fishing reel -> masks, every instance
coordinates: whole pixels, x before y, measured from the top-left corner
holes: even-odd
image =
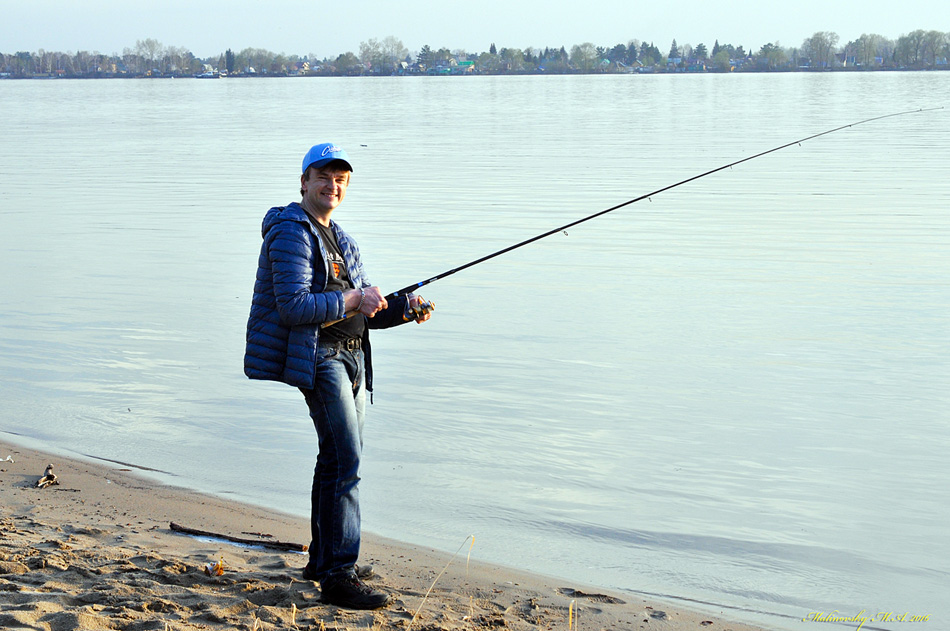
[[[420,302],[416,307],[409,306],[407,312],[403,317],[406,322],[415,320],[417,321],[423,318],[436,309],[433,302],[429,301],[424,302]]]

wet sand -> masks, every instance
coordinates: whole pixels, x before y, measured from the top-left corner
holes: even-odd
[[[54,456],[0,440],[0,629],[81,630],[169,630],[384,629],[454,630],[520,629],[584,630],[633,629],[753,631],[758,628],[670,604],[604,590],[468,559],[468,543],[455,555],[365,534],[361,562],[373,564],[378,575],[369,582],[394,594],[393,605],[373,612],[350,611],[320,602],[319,584],[301,579],[300,571],[307,557],[298,551],[232,543],[221,539],[181,534],[170,527],[172,522],[188,528],[264,543],[306,544],[310,533],[307,519],[164,485],[136,475],[134,469]],[[36,486],[50,463],[59,483],[42,489]],[[223,567],[220,576],[207,569],[216,562]]]

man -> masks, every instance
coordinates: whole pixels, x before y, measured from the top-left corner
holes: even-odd
[[[425,321],[431,316],[422,298],[411,296],[388,300],[366,277],[356,243],[330,217],[344,199],[353,169],[345,151],[330,142],[313,146],[304,157],[300,182],[301,202],[269,209],[262,223],[263,239],[247,331],[245,374],[252,379],[278,380],[302,390],[318,435],[319,447],[311,495],[311,544],[303,578],[320,582],[323,600],[346,608],[373,609],[389,604],[389,595],[364,583],[368,568],[356,566],[360,545],[360,520],[358,488],[366,391],[372,391],[372,371],[368,328],[388,328],[410,320]]]

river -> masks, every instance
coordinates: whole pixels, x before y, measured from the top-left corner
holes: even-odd
[[[472,533],[476,557],[632,593],[654,594],[777,628],[814,629],[809,612],[907,612],[949,622],[950,416],[950,112],[944,109],[873,121],[796,145],[653,196],[430,285],[420,292],[438,308],[428,324],[375,333],[376,399],[368,414],[362,491],[365,530],[453,552]],[[316,440],[300,393],[280,384],[247,381],[242,372],[243,339],[265,210],[298,199],[299,160],[311,144],[332,139],[350,152],[355,170],[346,200],[333,217],[358,240],[372,281],[389,292],[563,224],[734,161],[828,129],[895,112],[945,106],[950,99],[950,72],[719,75],[0,81],[0,401],[0,432],[48,450],[133,464],[170,483],[306,515]]]

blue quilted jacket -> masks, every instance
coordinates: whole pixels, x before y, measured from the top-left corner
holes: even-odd
[[[341,291],[324,292],[328,278],[327,253],[316,228],[303,208],[296,202],[283,207],[272,207],[265,215],[262,226],[263,238],[246,336],[245,373],[249,378],[281,381],[293,386],[309,389],[314,387],[315,361],[321,323],[341,319],[344,313],[344,301]],[[389,301],[387,309],[366,320],[367,328],[363,340],[367,390],[372,392],[372,370],[368,328],[386,328],[404,323],[403,316],[408,307],[408,298],[403,297]],[[356,287],[367,287],[371,284],[365,275],[356,242],[331,220],[331,227],[343,255],[350,279]]]

